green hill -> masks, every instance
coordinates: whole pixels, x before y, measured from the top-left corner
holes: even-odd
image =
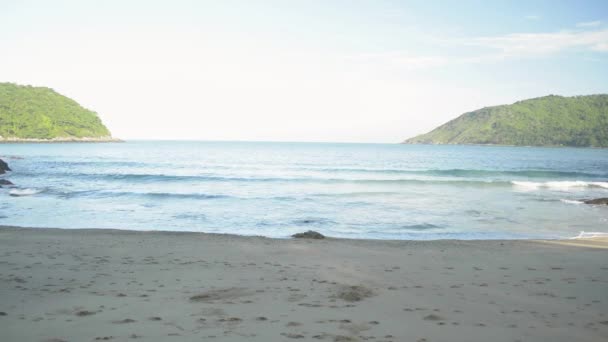
[[[89,139],[94,140],[111,140],[110,131],[105,127],[96,113],[84,108],[71,99],[59,94],[50,88],[42,87],[23,86],[10,83],[0,83],[0,140],[40,139],[71,140]]]
[[[552,95],[543,97],[520,101],[510,105],[503,105],[483,108],[475,111],[466,113],[427,133],[405,140],[405,144],[484,144],[537,146],[608,147],[608,95],[597,95],[566,97]]]

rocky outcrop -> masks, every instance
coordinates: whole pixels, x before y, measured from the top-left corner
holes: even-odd
[[[0,160],[0,174],[3,174],[7,172],[5,171],[12,171],[6,162],[1,159]]]
[[[596,199],[585,200],[584,202],[585,204],[598,205],[608,205],[608,198],[598,198]]]
[[[325,236],[315,231],[310,230],[302,233],[299,233],[292,235],[292,237],[297,238],[317,239],[323,239],[326,237]]]
[[[4,160],[0,159],[0,175],[2,175],[6,173],[8,171],[12,171],[10,167],[8,165]],[[2,178],[0,178],[0,188],[1,188],[5,186],[12,187],[14,184],[10,181],[6,179]]]
[[[11,181],[4,179],[0,179],[0,187],[5,186],[10,186],[14,185]]]

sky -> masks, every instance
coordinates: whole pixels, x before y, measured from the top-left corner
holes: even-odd
[[[608,1],[498,1],[389,1],[273,0],[161,1],[62,1],[0,0],[0,81],[50,87],[98,113],[115,137],[126,139],[172,139],[266,141],[314,141],[392,143],[425,132],[467,111],[552,94],[567,96],[608,93]]]

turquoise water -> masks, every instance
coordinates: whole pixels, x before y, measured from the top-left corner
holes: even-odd
[[[214,232],[281,237],[309,229],[334,237],[392,239],[416,239],[565,238],[578,235],[580,231],[608,232],[608,208],[580,204],[582,198],[608,197],[608,150],[597,149],[367,144],[228,142],[171,142],[148,141],[113,144],[0,144],[0,155],[8,161],[14,171],[8,177],[18,188],[0,188],[0,225],[75,228],[106,228]]]

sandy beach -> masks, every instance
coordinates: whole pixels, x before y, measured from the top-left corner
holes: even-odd
[[[274,239],[193,233],[41,229],[2,227],[0,231],[0,341],[126,341],[138,339],[145,341],[285,341],[297,340],[324,341],[510,341],[608,341],[608,241],[604,239],[565,241],[410,241]]]

